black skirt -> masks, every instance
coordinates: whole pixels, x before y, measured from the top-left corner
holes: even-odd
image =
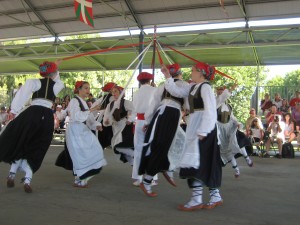
[[[120,154],[120,160],[125,163],[128,162],[126,158],[124,153],[121,153],[115,149],[118,148],[131,148],[133,152],[134,150],[134,137],[133,128],[133,124],[129,124],[131,125],[126,125],[122,132],[122,142],[118,144],[114,147],[114,151],[116,154]]]
[[[11,163],[17,160],[22,159],[26,159],[31,168],[33,172],[36,172],[40,167],[46,153],[51,143],[53,135],[54,127],[54,119],[52,110],[48,108],[41,106],[30,106],[12,121],[8,124],[6,128],[0,137],[0,161]]]
[[[217,127],[210,133],[209,133],[205,139],[201,141],[199,139],[200,162],[200,166],[198,169],[192,168],[180,168],[180,177],[184,179],[188,178],[193,179],[199,180],[203,182],[203,184],[211,188],[217,188],[221,186],[222,174],[222,163],[220,155],[220,149],[217,143]]]
[[[110,146],[111,144],[111,140],[113,136],[112,127],[113,126],[107,126],[109,127],[102,126],[103,130],[102,131],[98,131],[98,138],[99,142],[101,145],[103,149]]]
[[[169,169],[170,163],[168,159],[168,153],[170,148],[179,125],[180,110],[173,107],[166,107],[162,115],[159,115],[159,111],[156,113],[150,123],[145,136],[145,143],[149,144],[143,148],[142,152],[142,156],[139,169],[139,175],[147,174],[153,176],[159,172],[165,171]],[[152,141],[150,144],[149,142],[152,129],[154,129],[154,136]],[[146,156],[149,146],[151,150],[150,155]],[[153,126],[157,117],[156,127]]]

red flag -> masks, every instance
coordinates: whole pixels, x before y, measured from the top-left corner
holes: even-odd
[[[90,25],[88,26],[94,27],[93,17],[92,6],[92,0],[74,0],[74,8],[76,16],[76,17],[80,19],[80,21],[85,22],[83,23]]]

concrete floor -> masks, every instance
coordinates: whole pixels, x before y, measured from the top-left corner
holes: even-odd
[[[185,180],[176,179],[178,187],[174,188],[167,183],[161,174],[159,178],[159,185],[153,188],[159,195],[155,198],[150,198],[144,195],[139,188],[132,186],[131,173],[131,166],[121,163],[111,150],[104,150],[108,164],[101,173],[91,180],[87,189],[77,189],[72,187],[73,179],[71,172],[54,166],[55,159],[63,148],[59,146],[52,146],[48,152],[41,168],[34,176],[32,181],[33,193],[29,195],[23,191],[23,185],[17,182],[15,187],[11,189],[6,188],[6,178],[9,168],[8,164],[0,163],[0,202],[2,206],[0,210],[0,225],[72,225],[76,224],[95,225],[170,225],[196,224],[213,225],[296,225],[300,224],[300,196],[299,192],[300,186],[300,158],[290,159],[281,159],[273,158],[265,159],[254,157],[254,167],[250,169],[242,158],[238,160],[242,175],[237,179],[233,177],[234,171],[229,165],[223,169],[223,179],[221,194],[224,200],[224,205],[212,210],[201,210],[194,212],[182,212],[177,210],[177,205],[187,202],[191,196]],[[206,188],[204,194],[204,201],[208,201],[208,193]],[[17,181],[24,175],[20,173],[17,177]]]

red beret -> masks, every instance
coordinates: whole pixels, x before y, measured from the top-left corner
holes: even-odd
[[[180,69],[180,65],[176,63],[175,64],[169,65],[167,67],[169,71],[172,76],[176,76],[182,73]]]
[[[137,77],[137,79],[138,81],[143,80],[152,80],[154,78],[153,74],[151,74],[147,72],[141,72]]]
[[[215,71],[215,67],[211,66],[210,66],[207,64],[202,62],[198,62],[195,66],[196,69],[198,69],[198,71],[202,73],[207,80],[213,80],[214,78]]]
[[[41,63],[39,67],[40,71],[40,75],[44,77],[45,77],[52,74],[53,72],[54,74],[57,70],[57,65],[55,63],[46,61],[42,63],[42,65]]]
[[[74,92],[76,95],[78,92],[78,90],[81,86],[82,88],[82,85],[86,82],[82,81],[76,81],[75,85]]]
[[[102,86],[102,91],[105,92],[109,92],[113,87],[117,86],[117,84],[113,82],[108,82],[110,83],[105,84],[103,88]]]

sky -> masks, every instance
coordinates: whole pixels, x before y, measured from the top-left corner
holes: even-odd
[[[268,80],[273,78],[278,75],[282,77],[287,73],[288,73],[292,71],[300,69],[300,64],[298,65],[281,65],[271,66],[267,66],[265,67],[269,69],[268,76]]]

